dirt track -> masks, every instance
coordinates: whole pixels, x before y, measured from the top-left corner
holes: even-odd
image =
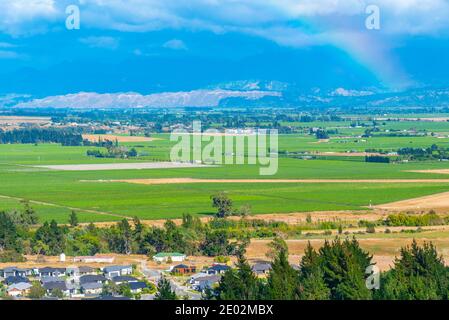
[[[449,169],[431,169],[427,170],[411,170],[407,172],[423,173],[427,173],[442,174],[449,174]]]
[[[416,198],[399,201],[396,202],[379,205],[374,208],[377,208],[392,211],[400,211],[411,210],[411,211],[432,209],[438,211],[442,211],[449,210],[449,192],[442,193],[432,195]]]
[[[102,180],[96,182],[121,182],[128,183],[149,185],[172,184],[208,183],[449,183],[449,179],[206,179],[184,178],[163,178],[159,179],[131,179],[109,180]],[[91,180],[90,182],[95,182],[95,180]]]

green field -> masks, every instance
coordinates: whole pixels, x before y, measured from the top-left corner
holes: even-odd
[[[364,163],[363,159],[305,160],[280,157],[278,173],[274,176],[264,177],[259,175],[258,167],[251,165],[231,165],[205,168],[91,171],[58,171],[34,168],[33,165],[59,164],[92,164],[97,163],[168,160],[171,143],[166,135],[159,135],[160,140],[138,143],[125,143],[149,155],[132,160],[99,159],[86,156],[86,151],[93,147],[64,147],[54,144],[30,145],[0,145],[0,209],[21,208],[20,199],[31,200],[42,220],[55,219],[59,222],[67,222],[71,209],[78,211],[81,222],[100,221],[113,221],[126,217],[138,216],[143,219],[176,218],[185,213],[204,215],[212,214],[210,195],[220,191],[228,191],[236,206],[251,205],[253,213],[300,212],[327,210],[353,210],[368,209],[369,204],[379,204],[441,192],[449,191],[449,184],[438,182],[440,178],[448,179],[447,175],[405,172],[409,170],[449,168],[449,164],[442,162],[425,162],[394,164]],[[300,135],[282,135],[280,139],[279,150],[298,151],[343,151],[352,150],[363,151],[367,148],[396,148],[405,146],[424,147],[435,143],[449,148],[449,139],[440,139],[428,136],[411,138],[377,137],[361,139],[332,139],[327,143],[318,143],[313,137]],[[380,184],[358,183],[317,183],[309,184],[291,183],[287,184],[273,183],[257,184],[251,183],[183,184],[159,185],[141,185],[122,183],[100,183],[95,180],[131,179],[136,178],[167,178],[172,177],[208,178],[221,179],[239,178],[276,179],[417,179],[424,178],[436,179],[435,183]]]

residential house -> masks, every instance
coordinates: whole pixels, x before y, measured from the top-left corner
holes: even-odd
[[[91,283],[85,283],[81,285],[81,292],[87,295],[97,295],[102,293],[103,288],[103,284],[99,282],[95,282]]]
[[[89,275],[96,274],[96,269],[92,267],[86,266],[81,266],[78,268],[78,272],[80,276],[85,275]]]
[[[30,282],[27,277],[14,276],[10,276],[5,279],[5,283],[8,285],[22,283],[30,283]]]
[[[132,274],[132,266],[128,265],[126,266],[110,266],[103,268],[103,272],[105,276],[109,279],[111,279],[115,277],[120,276]]]
[[[29,292],[29,291],[32,286],[30,283],[24,282],[19,282],[21,283],[16,283],[12,284],[8,287],[6,291],[9,296],[18,297],[22,297],[26,296]]]
[[[171,273],[176,274],[191,274],[196,272],[196,267],[194,266],[188,266],[184,264],[180,264],[175,266],[171,269]]]
[[[207,274],[212,275],[216,275],[225,273],[226,271],[230,269],[230,267],[226,265],[218,264],[214,264],[213,266],[207,269]]]
[[[116,284],[119,285],[123,283],[127,283],[138,282],[138,279],[135,278],[131,276],[117,276],[113,278],[112,277],[112,281]]]
[[[4,278],[11,277],[19,276],[22,277],[26,277],[32,275],[32,270],[30,269],[23,269],[15,267],[8,267],[0,271],[0,276]]]
[[[198,278],[209,276],[208,274],[204,272],[200,272],[200,273],[195,274],[191,276],[189,282],[190,284],[194,284],[195,280]]]
[[[185,260],[186,259],[186,255],[181,253],[173,252],[161,252],[153,256],[153,260],[156,262],[166,262],[172,260],[170,261],[177,262],[181,262]]]
[[[256,263],[256,264],[252,266],[252,270],[256,275],[261,276],[268,275],[271,269],[272,268],[270,263]]]
[[[73,287],[72,289],[68,288],[65,282],[46,282],[48,283],[44,283],[43,286],[46,289],[47,293],[47,294],[51,295],[54,290],[60,290],[64,295],[65,296],[69,296],[73,291]]]
[[[129,283],[130,291],[135,294],[138,293],[142,292],[143,289],[147,288],[147,284],[144,282],[138,281],[136,282],[131,282]]]
[[[66,269],[64,268],[59,268],[47,267],[43,267],[45,268],[41,268],[37,269],[37,273],[35,274],[39,277],[49,277],[47,276],[56,277],[60,277],[65,275],[66,271]]]
[[[66,270],[66,274],[67,276],[77,278],[84,275],[97,274],[96,269],[88,266],[82,266],[78,267],[68,267]]]
[[[89,283],[100,283],[102,284],[106,282],[108,280],[102,275],[85,275],[80,277],[80,283],[81,285]]]
[[[196,278],[193,282],[192,287],[195,290],[202,292],[209,288],[210,289],[211,288],[219,282],[221,278],[221,276],[215,275],[208,275],[210,276],[200,277]]]
[[[40,281],[43,285],[47,283],[56,282],[65,282],[65,280],[64,279],[60,277],[48,276],[43,276],[45,277],[41,277]]]

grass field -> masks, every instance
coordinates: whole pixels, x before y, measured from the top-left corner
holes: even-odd
[[[122,144],[137,148],[140,154],[147,154],[134,160],[92,158],[86,156],[86,151],[93,147],[63,147],[55,144],[29,145],[0,145],[0,197],[0,209],[10,209],[20,207],[20,199],[31,200],[42,220],[55,219],[59,222],[67,222],[70,210],[77,210],[81,222],[100,221],[113,221],[126,217],[138,216],[143,219],[179,218],[183,213],[207,215],[212,213],[210,195],[222,191],[228,191],[237,208],[246,204],[251,205],[253,213],[268,213],[301,212],[327,210],[368,210],[368,206],[449,191],[449,184],[437,180],[448,179],[449,175],[409,172],[409,170],[448,169],[449,164],[442,162],[430,162],[395,164],[364,163],[361,159],[304,160],[285,158],[279,158],[279,169],[276,175],[264,177],[268,179],[435,179],[435,183],[380,184],[360,183],[312,183],[308,184],[294,183],[285,184],[273,183],[238,183],[143,185],[119,183],[82,182],[86,180],[105,180],[161,178],[256,179],[263,179],[257,166],[245,165],[231,165],[202,168],[90,171],[58,171],[32,167],[36,165],[83,164],[155,161],[168,160],[171,143],[166,135],[155,135],[159,140],[140,142],[127,142]],[[404,146],[426,147],[434,143],[449,148],[449,139],[440,139],[428,136],[411,138],[377,137],[363,139],[332,139],[327,143],[318,143],[313,137],[300,135],[281,135],[279,142],[279,150],[298,151],[345,151],[352,150],[363,151],[367,148],[396,148]]]

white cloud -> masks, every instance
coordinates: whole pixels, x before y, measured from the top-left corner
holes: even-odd
[[[165,48],[176,50],[186,50],[188,49],[186,45],[182,40],[177,39],[173,39],[164,43],[163,46]]]
[[[172,0],[85,0],[81,1],[65,0],[0,0],[0,29],[8,33],[33,32],[33,28],[45,26],[45,23],[60,23],[63,27],[65,19],[65,6],[78,2],[81,12],[82,26],[93,27],[126,31],[146,31],[170,28],[206,29],[221,32],[234,29],[279,27],[296,22],[311,24],[327,31],[347,27],[362,29],[365,9],[368,4],[378,4],[381,10],[382,24],[383,31],[389,33],[431,33],[448,30],[449,24],[449,2],[445,0],[293,0],[193,0],[186,1]]]
[[[20,34],[31,34],[42,31],[43,26],[49,21],[53,21],[59,14],[54,0],[0,0],[0,30],[9,34],[15,35]]]
[[[92,48],[98,48],[111,49],[113,50],[118,48],[119,44],[119,40],[115,38],[111,37],[101,36],[90,36],[92,37],[81,38],[78,40],[82,43],[87,45]]]
[[[0,59],[16,59],[22,57],[19,54],[13,51],[5,50],[0,50]]]

